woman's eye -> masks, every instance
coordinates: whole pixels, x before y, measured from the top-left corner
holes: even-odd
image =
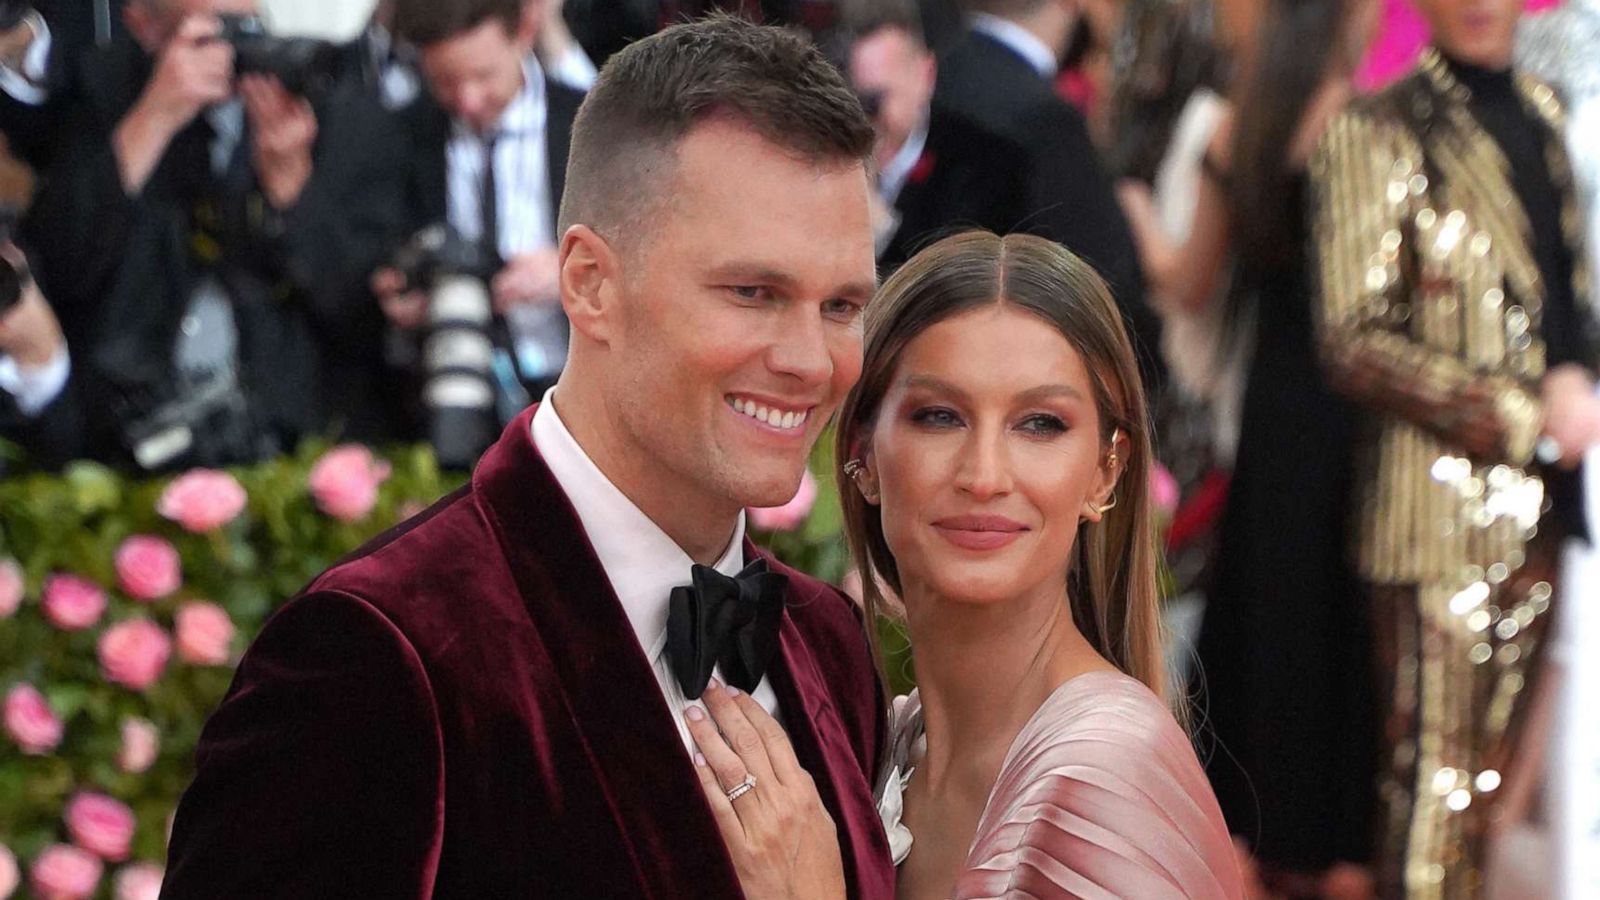
[[[1027,417],[1021,424],[1022,430],[1039,435],[1053,435],[1063,433],[1068,429],[1065,422],[1057,416],[1045,414],[1038,414]]]
[[[954,412],[948,409],[935,407],[916,410],[911,417],[913,423],[929,427],[940,428],[954,427],[960,424],[960,419]]]

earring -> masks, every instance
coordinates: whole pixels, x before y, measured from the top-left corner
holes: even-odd
[[[1107,467],[1114,469],[1119,459],[1117,452],[1117,443],[1120,437],[1120,427],[1114,429],[1111,438],[1111,448],[1107,458]],[[1096,508],[1097,513],[1102,515],[1115,507],[1118,499],[1114,491],[1109,502]]]
[[[853,459],[846,462],[842,468],[844,475],[853,480],[865,470],[864,463],[859,459]]]

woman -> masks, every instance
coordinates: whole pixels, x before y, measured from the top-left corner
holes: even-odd
[[[1324,129],[1351,94],[1351,78],[1372,27],[1372,0],[1265,0],[1255,36],[1240,48],[1243,64],[1231,106],[1206,155],[1192,230],[1184,245],[1163,247],[1153,222],[1131,205],[1136,233],[1167,304],[1184,315],[1214,314],[1223,332],[1216,344],[1247,353],[1233,474],[1198,643],[1200,676],[1193,691],[1204,698],[1201,733],[1210,731],[1209,773],[1228,821],[1256,858],[1262,880],[1271,891],[1292,897],[1368,897],[1373,893],[1368,866],[1375,843],[1377,729],[1367,604],[1351,558],[1352,508],[1356,455],[1355,413],[1333,390],[1320,367],[1313,326],[1314,294],[1306,219],[1308,161]]]
[[[898,872],[900,897],[1107,896],[1150,898],[1236,898],[1242,893],[1225,825],[1185,733],[1165,705],[1147,477],[1150,456],[1145,407],[1134,355],[1109,292],[1090,267],[1059,246],[1037,238],[972,232],[943,240],[917,255],[891,278],[867,313],[864,373],[841,413],[838,440],[843,505],[851,544],[859,562],[901,598],[915,654],[920,690],[897,705],[894,743],[904,780],[904,825],[913,837]],[[711,692],[712,719],[691,719],[690,727],[705,758],[704,781],[748,890],[760,877],[807,876],[827,862],[824,834],[796,775],[780,731],[754,705]],[[873,577],[864,588],[870,614],[885,604]],[[753,772],[757,786],[730,803],[724,796]],[[771,797],[761,796],[762,771],[781,782]]]

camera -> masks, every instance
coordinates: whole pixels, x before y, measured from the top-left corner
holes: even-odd
[[[423,404],[427,411],[428,436],[441,466],[450,469],[468,469],[499,434],[499,417],[496,410],[495,321],[488,285],[498,266],[477,244],[464,240],[446,225],[433,225],[418,232],[395,253],[390,264],[402,273],[408,287],[428,294],[428,313],[422,343],[421,361],[424,374]]]
[[[308,98],[322,97],[331,91],[344,67],[347,47],[325,41],[303,37],[280,37],[272,35],[259,17],[234,14],[218,15],[222,27],[219,38],[232,46],[235,58],[235,71],[241,74],[261,74],[275,76],[289,92]]]
[[[0,256],[0,316],[4,316],[20,301],[23,290],[31,280],[27,266],[14,263],[4,256]],[[9,245],[12,241],[18,216],[16,209],[7,205],[0,205],[0,246]]]
[[[170,391],[165,399],[150,403],[146,391],[123,391],[116,418],[124,447],[142,471],[166,471],[181,467],[204,466],[214,467],[267,458],[282,450],[274,436],[259,426],[231,371],[226,371]],[[130,399],[134,392],[146,397],[146,402],[136,403]]]

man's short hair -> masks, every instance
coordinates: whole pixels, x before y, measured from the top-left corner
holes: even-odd
[[[575,118],[558,232],[563,233],[574,224],[586,224],[611,241],[630,241],[629,224],[646,216],[672,177],[677,143],[697,125],[713,117],[726,116],[747,125],[766,140],[812,162],[868,163],[875,135],[858,99],[835,67],[801,33],[718,14],[697,21],[676,25],[625,47],[606,63]]]
[[[920,44],[925,44],[922,15],[915,0],[840,0],[837,6],[841,24],[851,38],[851,42],[864,38],[882,29],[890,28],[906,32]]]
[[[523,9],[523,0],[396,0],[393,15],[393,32],[397,38],[418,47],[435,44],[476,28],[490,20],[500,21],[513,35],[518,29]]]
[[[979,12],[1007,18],[1026,15],[1032,13],[1045,4],[1049,0],[964,0],[964,6],[970,12]]]

